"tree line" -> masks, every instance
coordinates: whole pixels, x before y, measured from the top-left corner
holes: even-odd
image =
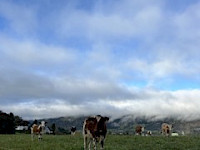
[[[4,112],[3,113],[0,109],[0,134],[15,134],[15,128],[20,125],[27,126],[28,126],[29,122],[22,119],[21,117],[17,116],[16,116],[11,112],[8,114]]]
[[[20,133],[30,133],[30,127],[34,124],[38,124],[38,122],[39,121],[35,120],[32,122],[31,122],[24,120],[19,116],[15,116],[12,112],[8,113],[6,113],[0,110],[0,134],[15,134],[16,130],[15,130],[17,126],[28,126],[28,130],[26,132],[24,131],[17,131]],[[50,128],[52,132],[52,134],[56,134],[57,131],[55,123],[53,123]],[[64,132],[59,130],[59,129],[58,127],[58,131],[61,131],[57,133],[63,132],[64,134]]]

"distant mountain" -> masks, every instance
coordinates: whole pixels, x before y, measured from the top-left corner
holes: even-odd
[[[165,122],[171,124],[173,124],[173,132],[183,133],[188,134],[195,134],[200,133],[200,120],[190,121],[179,120],[174,118],[172,118],[156,119],[156,117],[152,117],[148,118],[144,117],[136,117],[133,115],[126,115],[121,117],[120,117],[113,120],[111,118],[110,120],[107,124],[108,130],[110,133],[121,134],[134,134],[134,130],[135,126],[139,124],[144,126],[146,131],[147,130],[151,130],[154,134],[160,134],[160,132],[161,124]],[[79,117],[64,117],[45,119],[41,119],[46,121],[48,126],[51,127],[52,124],[55,123],[57,128],[58,129],[62,132],[64,129],[65,133],[69,133],[72,126],[76,126],[77,130],[81,131],[82,129],[83,122],[86,117],[85,116],[81,116]]]

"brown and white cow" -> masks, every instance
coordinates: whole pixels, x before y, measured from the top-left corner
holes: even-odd
[[[172,126],[171,124],[163,123],[161,126],[161,131],[162,135],[170,136],[169,135],[171,134]]]
[[[136,135],[142,135],[143,130],[144,132],[144,127],[140,125],[138,125],[135,127],[135,131]]]
[[[35,135],[38,135],[38,140],[41,140],[42,138],[42,134],[43,134],[45,130],[45,126],[46,122],[44,121],[42,121],[39,125],[35,124],[32,125],[31,130],[32,140],[33,140]]]
[[[90,150],[91,146],[91,142],[93,142],[93,144],[94,150],[96,150],[97,144],[98,141],[100,144],[101,149],[103,149],[104,145],[104,142],[107,132],[106,122],[110,119],[108,117],[104,117],[100,115],[96,115],[98,116],[89,117],[85,119],[83,126],[84,145],[84,149],[87,150],[89,147],[89,150]]]

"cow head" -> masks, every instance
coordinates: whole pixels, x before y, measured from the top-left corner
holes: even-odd
[[[171,123],[169,126],[168,124],[168,128],[171,132],[173,126]]]
[[[94,117],[97,119],[97,122],[101,121],[105,122],[109,121],[109,117],[104,117],[100,115],[98,115]]]
[[[103,136],[104,138],[106,135],[107,131],[106,122],[110,120],[109,119],[108,117],[104,117],[99,115],[100,116],[96,116],[98,117],[97,122],[97,134],[96,132],[97,137]]]
[[[45,129],[46,123],[45,121],[41,121],[39,127],[37,128],[40,128],[42,133],[44,133]]]
[[[109,117],[100,117],[102,118],[98,121],[100,122],[100,121],[104,123],[105,123],[109,121]]]

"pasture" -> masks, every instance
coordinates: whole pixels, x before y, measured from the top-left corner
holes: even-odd
[[[105,150],[199,150],[200,148],[200,136],[190,136],[168,137],[158,136],[146,137],[130,135],[107,135],[107,136],[105,144]],[[0,135],[0,150],[83,150],[83,138],[81,134],[76,134],[75,136],[67,135],[44,135],[42,141],[38,141],[36,137],[34,141],[31,140],[31,135],[27,134],[17,134],[15,135]]]

